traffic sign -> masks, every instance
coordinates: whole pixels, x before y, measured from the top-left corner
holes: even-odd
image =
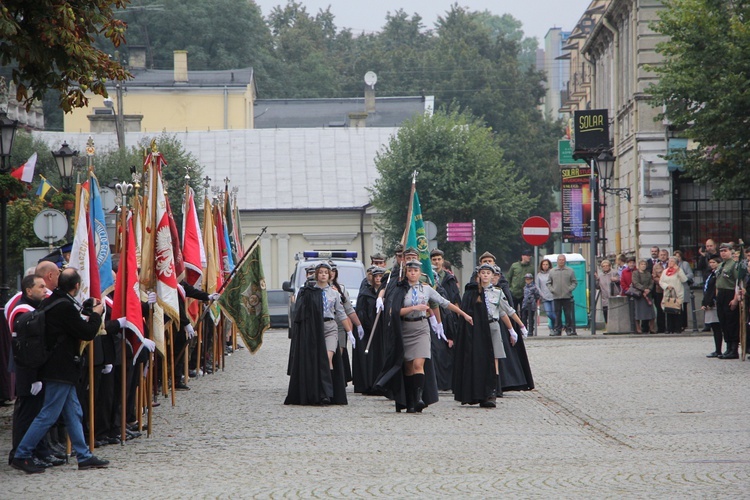
[[[550,236],[550,226],[548,221],[542,217],[534,216],[527,219],[522,226],[522,236],[525,242],[530,245],[537,246],[542,245],[547,242]]]
[[[453,223],[447,223],[447,242],[472,242],[474,234],[473,222],[455,222]]]

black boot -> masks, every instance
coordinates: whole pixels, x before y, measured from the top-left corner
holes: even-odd
[[[718,357],[721,359],[739,359],[738,348],[738,342],[733,342],[728,344],[727,351]]]
[[[406,398],[406,409],[407,413],[416,413],[415,402],[413,391],[414,383],[414,376],[404,376],[404,390]]]
[[[425,383],[425,374],[416,374],[411,378],[413,379],[414,395],[414,400],[415,408],[417,412],[421,413],[423,409],[427,406],[424,402],[422,396],[424,383]]]

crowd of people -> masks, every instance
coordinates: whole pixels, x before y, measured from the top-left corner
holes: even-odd
[[[21,290],[6,303],[1,322],[3,339],[15,338],[23,314],[43,308],[45,314],[44,329],[45,359],[39,366],[25,365],[13,355],[18,345],[3,342],[0,367],[9,376],[10,384],[7,399],[13,400],[12,445],[8,458],[9,465],[27,473],[41,473],[47,468],[65,464],[73,454],[80,470],[107,467],[109,462],[94,455],[93,449],[138,438],[144,429],[143,411],[159,405],[157,394],[168,385],[177,390],[190,390],[187,381],[201,373],[210,373],[219,362],[212,348],[212,321],[204,321],[205,341],[200,353],[196,352],[195,331],[185,312],[185,304],[188,297],[207,302],[218,298],[217,294],[210,295],[183,282],[180,286],[180,325],[175,325],[171,344],[176,362],[172,364],[157,355],[151,367],[150,356],[156,348],[155,342],[146,337],[135,340],[125,334],[126,318],[112,318],[112,301],[110,296],[101,301],[92,298],[81,303],[78,298],[83,283],[78,271],[44,259],[21,280]],[[147,395],[144,374],[151,370],[161,373],[152,393]],[[149,310],[156,301],[156,294],[152,292],[142,304],[143,316],[148,318]],[[185,353],[190,353],[188,371],[184,367]],[[125,415],[125,434],[121,427],[123,411]],[[92,371],[94,376],[91,386],[89,375]],[[122,398],[123,375],[125,394]],[[89,406],[93,395],[94,406]]]
[[[285,405],[347,404],[346,386],[351,380],[356,394],[387,397],[394,401],[396,412],[419,413],[439,400],[439,391],[452,391],[455,401],[493,409],[504,391],[534,389],[533,379],[523,340],[529,333],[525,324],[531,324],[539,295],[531,273],[514,274],[512,282],[503,276],[492,254],[485,252],[462,294],[455,276],[440,250],[431,251],[433,281],[425,272],[416,249],[397,246],[392,267],[385,269],[386,259],[382,254],[372,255],[372,264],[360,287],[356,309],[351,308],[349,294],[338,281],[334,262],[322,262],[307,270],[309,279],[296,297],[296,311],[290,328],[291,344],[288,367],[289,385]],[[526,302],[530,303],[524,322],[516,311]],[[347,353],[347,341],[352,345],[352,362],[350,367]]]

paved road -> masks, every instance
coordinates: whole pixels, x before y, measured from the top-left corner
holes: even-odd
[[[192,391],[179,394],[177,408],[164,403],[156,411],[154,436],[96,450],[114,463],[110,469],[78,472],[72,464],[30,477],[0,464],[0,498],[105,498],[117,494],[154,498],[205,497],[491,497],[570,498],[635,497],[641,498],[694,497],[750,497],[750,389],[750,362],[705,359],[713,344],[708,336],[621,336],[537,337],[527,342],[538,390],[505,395],[494,411],[458,405],[448,394],[421,415],[396,414],[388,400],[351,394],[347,407],[285,407],[287,339],[284,331],[267,332],[265,344],[255,357],[242,350],[228,359],[226,372],[192,381]],[[0,449],[9,450],[9,410],[0,409]]]

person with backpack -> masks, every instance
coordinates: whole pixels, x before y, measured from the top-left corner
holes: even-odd
[[[91,454],[84,437],[82,422],[82,409],[76,393],[76,384],[81,374],[80,341],[92,341],[102,325],[103,305],[97,301],[86,312],[87,318],[82,316],[81,308],[75,298],[81,287],[81,278],[76,269],[68,268],[60,274],[57,287],[50,296],[41,303],[38,309],[45,311],[45,342],[49,355],[48,360],[39,368],[38,375],[45,391],[43,406],[17,447],[11,466],[30,474],[44,472],[45,469],[33,464],[32,455],[38,443],[62,414],[73,448],[76,453],[79,470],[105,467],[110,463]]]
[[[27,367],[16,364],[14,367],[16,398],[14,405],[12,428],[12,448],[9,455],[9,466],[11,463],[18,445],[33,421],[43,406],[44,396],[42,389],[43,385],[37,374],[37,368]],[[16,319],[22,314],[35,310],[46,296],[46,288],[44,280],[39,276],[30,275],[24,277],[21,282],[21,295],[14,308],[7,316],[12,337],[16,336],[14,324]],[[55,457],[43,439],[37,444],[32,457],[34,464],[40,467],[47,467],[64,464],[65,460]]]

